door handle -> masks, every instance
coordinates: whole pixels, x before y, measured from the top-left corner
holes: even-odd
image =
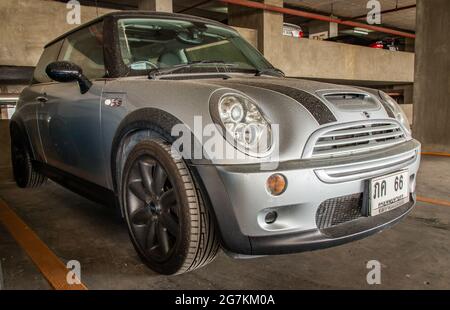
[[[43,104],[44,102],[45,104],[48,100],[49,99],[43,96],[40,96],[36,98],[37,101]]]

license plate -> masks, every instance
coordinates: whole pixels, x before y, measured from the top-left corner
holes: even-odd
[[[370,196],[370,204],[369,208],[370,212],[370,216],[375,216],[392,210],[409,202],[410,198],[409,193],[409,175],[408,171],[402,171],[396,173],[370,180],[369,190]]]

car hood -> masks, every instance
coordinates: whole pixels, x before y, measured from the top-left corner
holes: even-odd
[[[279,138],[275,148],[279,154],[279,161],[286,161],[300,158],[312,135],[322,130],[332,130],[348,126],[359,126],[363,123],[384,121],[395,122],[384,105],[376,90],[364,89],[299,79],[270,77],[259,77],[244,74],[187,74],[169,75],[150,80],[146,77],[127,77],[112,81],[107,81],[103,92],[104,96],[122,94],[125,99],[123,105],[118,108],[103,107],[102,119],[115,119],[118,113],[135,117],[143,117],[145,109],[157,110],[173,117],[191,129],[196,138],[202,141],[202,130],[196,130],[196,119],[201,116],[202,126],[214,123],[210,110],[214,103],[222,94],[237,93],[247,96],[253,100],[270,123]],[[219,164],[258,162],[269,159],[256,158],[232,161],[218,159],[213,162]],[[364,100],[352,99],[351,94],[361,94],[374,100]],[[326,97],[330,94],[350,95],[342,98]],[[112,115],[108,118],[108,112]]]
[[[380,97],[377,90],[362,88],[319,82],[309,80],[288,78],[256,77],[234,77],[229,79],[209,81],[206,83],[212,83],[222,87],[234,89],[247,94],[258,92],[267,92],[276,93],[284,97],[288,97],[310,113],[319,125],[325,125],[337,122],[348,122],[368,119],[373,118],[381,119],[394,117],[390,109],[383,101]]]

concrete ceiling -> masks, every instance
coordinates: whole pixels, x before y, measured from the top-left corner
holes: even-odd
[[[366,7],[368,1],[358,0],[286,0],[285,5],[301,9],[305,9],[328,15],[334,14],[336,16],[350,19],[359,16],[367,15],[368,11]],[[416,19],[416,8],[411,8],[406,10],[401,10],[396,12],[382,13],[382,26],[391,27],[411,31],[415,31]],[[381,4],[381,12],[397,8],[407,7],[416,4],[416,0],[379,0]],[[360,21],[364,21],[363,17]]]
[[[365,16],[368,12],[367,6],[367,1],[363,0],[285,0],[285,6],[295,8],[311,11],[326,15],[334,14],[336,16],[346,18],[353,18],[357,16]],[[227,6],[217,1],[193,0],[174,0],[174,11],[200,16],[222,21],[227,20],[226,7]],[[382,13],[382,25],[388,27],[411,31],[415,32],[416,18],[416,8],[386,13]],[[138,0],[98,0],[99,6],[112,5],[118,8],[129,9],[135,9],[138,5]],[[383,11],[414,5],[416,4],[416,0],[379,0]],[[286,17],[289,22],[303,23],[307,20],[297,17]],[[80,2],[93,4],[96,0],[81,0]],[[364,17],[359,21],[364,22]]]
[[[216,1],[194,0],[173,0],[174,6],[174,11],[178,13],[185,13],[202,17],[204,17],[220,21],[223,21],[227,19],[227,14],[226,12],[227,6],[220,3]],[[129,10],[133,10],[138,8],[138,0],[79,0],[82,5],[87,5],[94,6],[97,4],[98,6],[116,9]],[[54,0],[56,1],[67,2],[67,0]]]

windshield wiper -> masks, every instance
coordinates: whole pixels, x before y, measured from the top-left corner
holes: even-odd
[[[179,65],[161,69],[159,68],[151,69],[148,75],[150,79],[155,79],[156,77],[170,74],[182,69],[186,68],[190,68],[196,65],[200,65],[204,64],[211,65],[224,66],[228,67],[233,66],[238,66],[235,64],[231,63],[227,63],[223,61],[194,61]]]
[[[285,77],[285,73],[281,70],[277,68],[268,68],[264,69],[258,70],[257,71],[255,75],[256,76],[268,75],[275,76],[280,76]]]

